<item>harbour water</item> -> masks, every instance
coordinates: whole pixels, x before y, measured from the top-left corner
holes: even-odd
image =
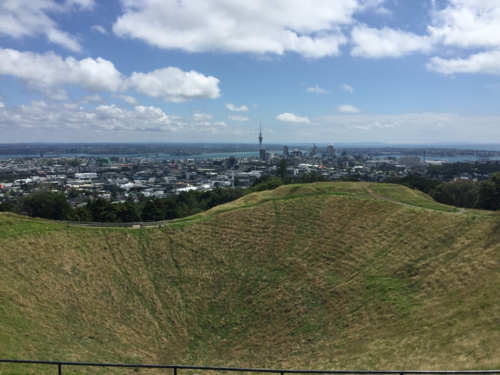
[[[419,154],[418,149],[432,149],[437,150],[454,149],[484,151],[500,151],[500,144],[455,144],[451,143],[441,144],[345,144],[333,145],[340,152],[346,149],[365,149],[403,148],[407,149],[412,148],[416,149],[415,155],[419,155],[423,159],[423,153]],[[238,158],[243,157],[259,157],[259,151],[247,151],[245,152],[217,153],[211,153],[195,155],[182,155],[158,154],[158,159],[166,159],[170,160],[185,159],[208,159],[227,158],[233,156]],[[97,158],[120,157],[143,158],[157,159],[156,154],[92,154],[79,153],[75,154],[61,154],[61,157],[93,157]],[[427,155],[425,160],[435,160],[446,159],[452,162],[476,161],[476,157],[472,155],[462,156],[431,156]],[[0,159],[4,159],[30,157],[38,157],[38,155],[0,155]],[[312,147],[308,147],[302,144],[300,146],[291,144],[290,150],[297,148],[303,151],[310,151]],[[382,158],[389,156],[401,158],[401,154],[388,154],[375,157]],[[46,158],[56,157],[56,154],[45,154]],[[493,156],[489,160],[500,160],[500,156]],[[282,153],[282,150],[269,150],[269,152],[278,153]],[[323,144],[318,145],[323,148]]]

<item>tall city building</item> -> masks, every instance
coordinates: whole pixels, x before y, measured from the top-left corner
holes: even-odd
[[[311,156],[314,157],[312,158],[317,157],[317,148],[315,144],[314,143],[313,148],[311,154]]]
[[[288,156],[289,154],[288,146],[285,145],[283,149],[283,152],[284,156]]]
[[[334,149],[332,144],[331,144],[327,146],[327,157],[329,158],[333,158],[333,155]]]
[[[259,139],[259,150],[263,149],[262,148],[262,141],[263,139],[261,131],[261,124],[260,127],[260,131],[258,139]]]
[[[263,139],[261,129],[261,124],[260,126],[260,131],[258,139],[259,139],[259,149],[260,153],[259,158],[264,161],[266,160],[266,154],[265,149],[262,149],[262,141]]]
[[[333,149],[333,156],[336,157],[337,157],[337,149]]]

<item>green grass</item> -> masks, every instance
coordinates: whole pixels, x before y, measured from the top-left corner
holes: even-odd
[[[412,190],[399,185],[391,184],[372,184],[372,188],[376,193],[393,200],[416,207],[446,212],[460,212],[457,208],[436,202],[429,196],[417,190]]]
[[[405,188],[363,183],[322,183],[284,186],[272,191],[257,193],[164,228],[139,229],[83,228],[0,213],[0,357],[55,360],[332,369],[488,369],[500,367],[499,355],[500,279],[500,218],[476,212],[447,215],[445,208],[425,196]],[[53,368],[0,364],[0,373],[55,373]],[[80,368],[67,370],[82,373],[119,373],[117,369],[96,370]]]

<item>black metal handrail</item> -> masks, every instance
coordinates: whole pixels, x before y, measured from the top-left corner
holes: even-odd
[[[0,359],[0,363],[17,363],[47,365],[53,365],[58,367],[58,373],[62,375],[62,366],[78,366],[101,367],[143,368],[168,369],[173,369],[175,375],[179,369],[194,370],[228,371],[235,372],[254,372],[283,374],[376,374],[397,374],[401,375],[408,374],[500,374],[500,370],[472,370],[444,371],[394,370],[390,370],[386,371],[382,370],[304,370],[282,369],[248,368],[221,367],[201,366],[177,365],[130,364],[110,363],[75,362],[53,361],[24,360]]]

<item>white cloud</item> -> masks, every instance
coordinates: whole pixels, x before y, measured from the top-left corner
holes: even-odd
[[[284,113],[277,116],[276,117],[278,120],[287,122],[296,123],[310,123],[310,121],[308,117],[301,117],[297,115],[290,113]]]
[[[493,48],[500,47],[500,3],[496,0],[449,0],[447,6],[440,10],[436,10],[432,13],[433,19],[433,25],[428,27],[429,31],[434,37],[439,38],[446,45],[455,46],[463,48],[476,48],[480,47]]]
[[[210,114],[205,113],[201,111],[198,111],[193,114],[193,119],[196,121],[204,121],[204,122],[208,121],[213,120],[214,116]]]
[[[159,69],[149,73],[133,72],[129,80],[129,86],[133,88],[140,93],[153,97],[159,97],[168,102],[185,102],[193,99],[202,98],[207,98],[214,99],[220,97],[220,90],[218,86],[219,80],[211,76],[206,76],[195,71],[186,72],[174,67]]]
[[[317,85],[316,86],[307,88],[306,90],[307,92],[316,93],[325,94],[330,92],[321,88]]]
[[[355,26],[351,32],[351,38],[353,45],[350,55],[371,58],[394,57],[401,57],[413,52],[422,52],[427,53],[433,50],[442,50],[446,47],[447,58],[436,56],[432,58],[426,66],[428,70],[439,72],[444,74],[465,73],[475,73],[500,74],[498,68],[500,48],[500,2],[496,0],[447,0],[444,5],[433,0],[430,15],[431,21],[427,28],[427,35],[420,35],[400,30],[396,30],[386,27],[379,29],[371,28],[365,25]],[[462,58],[458,49],[474,49],[473,54],[467,58]]]
[[[243,105],[239,107],[235,107],[235,105],[231,103],[227,103],[229,104],[226,104],[226,108],[230,110],[231,111],[248,111],[248,107],[245,105]],[[255,103],[254,106],[256,106]]]
[[[121,99],[126,103],[129,105],[133,106],[137,106],[139,105],[139,101],[133,96],[129,95],[124,95],[112,94],[111,97],[117,99]]]
[[[71,57],[64,59],[52,52],[48,52],[42,55],[30,52],[21,52],[10,49],[4,49],[0,47],[0,74],[12,75],[23,81],[29,90],[38,90],[55,99],[67,99],[68,95],[62,87],[66,84],[78,85],[86,90],[93,91],[116,91],[123,88],[123,77],[110,61],[99,58],[95,59],[89,58],[78,61]]]
[[[401,57],[412,52],[429,52],[433,46],[433,39],[430,37],[417,35],[413,33],[388,28],[378,29],[371,28],[364,25],[354,27],[351,33],[351,36],[354,46],[351,51],[351,55],[368,58]]]
[[[347,91],[351,93],[355,93],[353,92],[355,91],[353,87],[347,84],[343,84],[339,86],[341,89]]]
[[[105,28],[99,25],[94,25],[89,28],[93,31],[99,32],[100,33],[104,35],[107,35],[108,33]]]
[[[25,37],[33,37],[39,35],[43,35],[47,38],[49,42],[57,44],[72,51],[80,52],[82,49],[77,37],[61,30],[48,14],[57,15],[68,13],[74,10],[89,10],[93,8],[94,4],[94,0],[80,0],[82,1],[69,0],[62,2],[58,2],[54,0],[4,0],[0,2],[0,34],[4,34],[17,39]]]
[[[211,76],[206,76],[195,71],[186,72],[174,67],[159,69],[149,73],[135,72],[128,78],[121,74],[115,67],[113,63],[100,57],[96,59],[88,58],[79,61],[71,57],[63,58],[51,52],[42,55],[30,52],[21,52],[10,49],[4,49],[0,47],[0,74],[11,75],[20,79],[29,90],[38,90],[50,97],[57,100],[68,99],[68,95],[63,86],[69,84],[77,85],[88,91],[99,92],[109,92],[124,91],[130,88],[134,89],[138,92],[153,97],[160,97],[169,102],[183,102],[199,98],[215,98],[220,97],[219,80]]]
[[[88,95],[83,97],[83,101],[86,102],[99,102],[104,103],[106,102],[104,98],[97,94],[93,95]]]
[[[177,116],[166,115],[160,108],[155,107],[137,106],[131,111],[119,108],[115,105],[100,105],[91,111],[74,104],[49,104],[42,101],[34,101],[29,105],[22,105],[11,107],[0,107],[0,129],[3,127],[11,132],[17,129],[27,129],[48,132],[46,131],[63,132],[68,130],[89,131],[158,132],[165,132],[183,134],[188,137],[194,134],[245,134],[247,130],[239,126],[229,126],[223,122],[189,122]]]
[[[236,121],[250,121],[250,118],[246,116],[236,115],[230,115],[227,117],[231,120]]]
[[[448,75],[456,73],[479,73],[500,75],[500,51],[488,51],[469,56],[467,59],[445,59],[438,57],[434,57],[430,59],[429,63],[426,64],[427,69],[433,71]]]
[[[308,58],[318,58],[340,54],[339,47],[347,41],[341,30],[342,26],[352,24],[353,14],[366,8],[359,0],[312,0],[305,2],[301,0],[259,0],[255,1],[239,0],[196,0],[180,2],[176,0],[122,0],[124,14],[119,17],[113,26],[113,31],[117,36],[142,40],[151,45],[166,49],[180,49],[190,52],[220,51],[225,52],[265,54],[269,53],[281,55],[288,51],[297,53]]]
[[[1,102],[0,103],[0,108],[6,107],[5,106],[5,104]]]
[[[361,111],[361,110],[351,105],[346,104],[344,105],[338,105],[337,108],[338,111],[344,113],[360,113]]]

